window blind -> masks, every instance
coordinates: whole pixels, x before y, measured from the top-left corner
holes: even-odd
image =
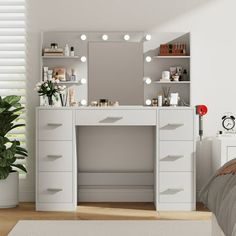
[[[14,95],[18,95],[22,96],[21,102],[25,107],[26,83],[26,0],[0,0],[0,96]],[[20,128],[16,129],[10,133],[9,138],[13,139],[16,138],[21,141],[22,147],[26,147],[26,135],[25,126]],[[17,121],[17,123],[25,123],[25,112],[24,112]],[[24,161],[20,156],[16,162],[25,164],[25,159]]]

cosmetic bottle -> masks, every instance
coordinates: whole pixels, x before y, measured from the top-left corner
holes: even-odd
[[[75,55],[74,47],[71,47],[70,50],[70,56],[72,57],[76,56]]]
[[[66,56],[70,56],[70,52],[68,44],[65,45],[64,54]]]

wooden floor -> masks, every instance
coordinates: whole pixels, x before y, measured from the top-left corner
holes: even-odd
[[[212,215],[209,211],[200,204],[197,204],[197,211],[193,212],[156,212],[153,203],[84,203],[79,206],[78,207],[76,212],[36,212],[34,203],[21,203],[18,207],[11,209],[0,209],[0,236],[6,236],[14,226],[19,220],[167,220],[165,219],[172,220],[176,219],[181,220],[181,219],[192,220],[210,220]]]

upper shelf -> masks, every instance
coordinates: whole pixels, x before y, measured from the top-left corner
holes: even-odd
[[[165,82],[161,81],[152,81],[152,83],[157,84],[189,84],[192,82],[190,81],[163,81]]]
[[[190,56],[153,56],[153,58],[160,59],[189,59],[192,57]]]
[[[43,59],[77,59],[80,57],[78,56],[42,56]]]

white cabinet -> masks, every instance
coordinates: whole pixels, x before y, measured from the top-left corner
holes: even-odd
[[[220,136],[218,137],[213,139],[212,144],[212,173],[214,173],[222,166],[227,162],[235,158],[236,158],[236,137],[232,136]]]
[[[159,169],[158,182],[158,200],[156,204],[157,209],[162,210],[195,210],[195,184],[195,134],[194,130],[195,124],[194,113],[194,109],[179,109],[163,108],[158,110],[158,128],[157,135],[159,138],[159,150],[157,150],[158,154],[157,169]]]
[[[77,204],[77,190],[81,195],[83,200],[93,201],[95,192],[101,201],[134,201],[145,199],[154,200],[157,210],[195,210],[195,153],[194,120],[194,109],[190,108],[178,108],[164,107],[160,108],[148,107],[88,108],[44,108],[42,107],[37,109],[36,118],[37,116],[37,136],[36,144],[37,148],[36,167],[36,209],[48,211],[75,211]],[[76,152],[77,148],[75,131],[77,126],[99,126],[99,132],[104,132],[103,126],[113,126],[117,130],[121,126],[142,126],[150,126],[154,132],[152,133],[154,149],[154,162],[153,169],[148,171],[141,170],[136,172],[125,169],[122,173],[122,169],[116,172],[115,170],[100,172],[92,171],[86,171],[78,173],[77,164],[77,156]],[[109,191],[106,188],[102,189],[106,196],[100,195],[98,191],[99,186],[114,186],[114,191]],[[235,156],[236,146],[234,147],[228,147],[228,152],[231,157]],[[90,146],[89,139],[86,148],[98,148],[98,146]],[[99,161],[99,155],[97,155],[95,160]],[[82,190],[77,186],[83,186]],[[102,134],[98,137],[102,138]],[[128,194],[126,196],[123,191]]]

